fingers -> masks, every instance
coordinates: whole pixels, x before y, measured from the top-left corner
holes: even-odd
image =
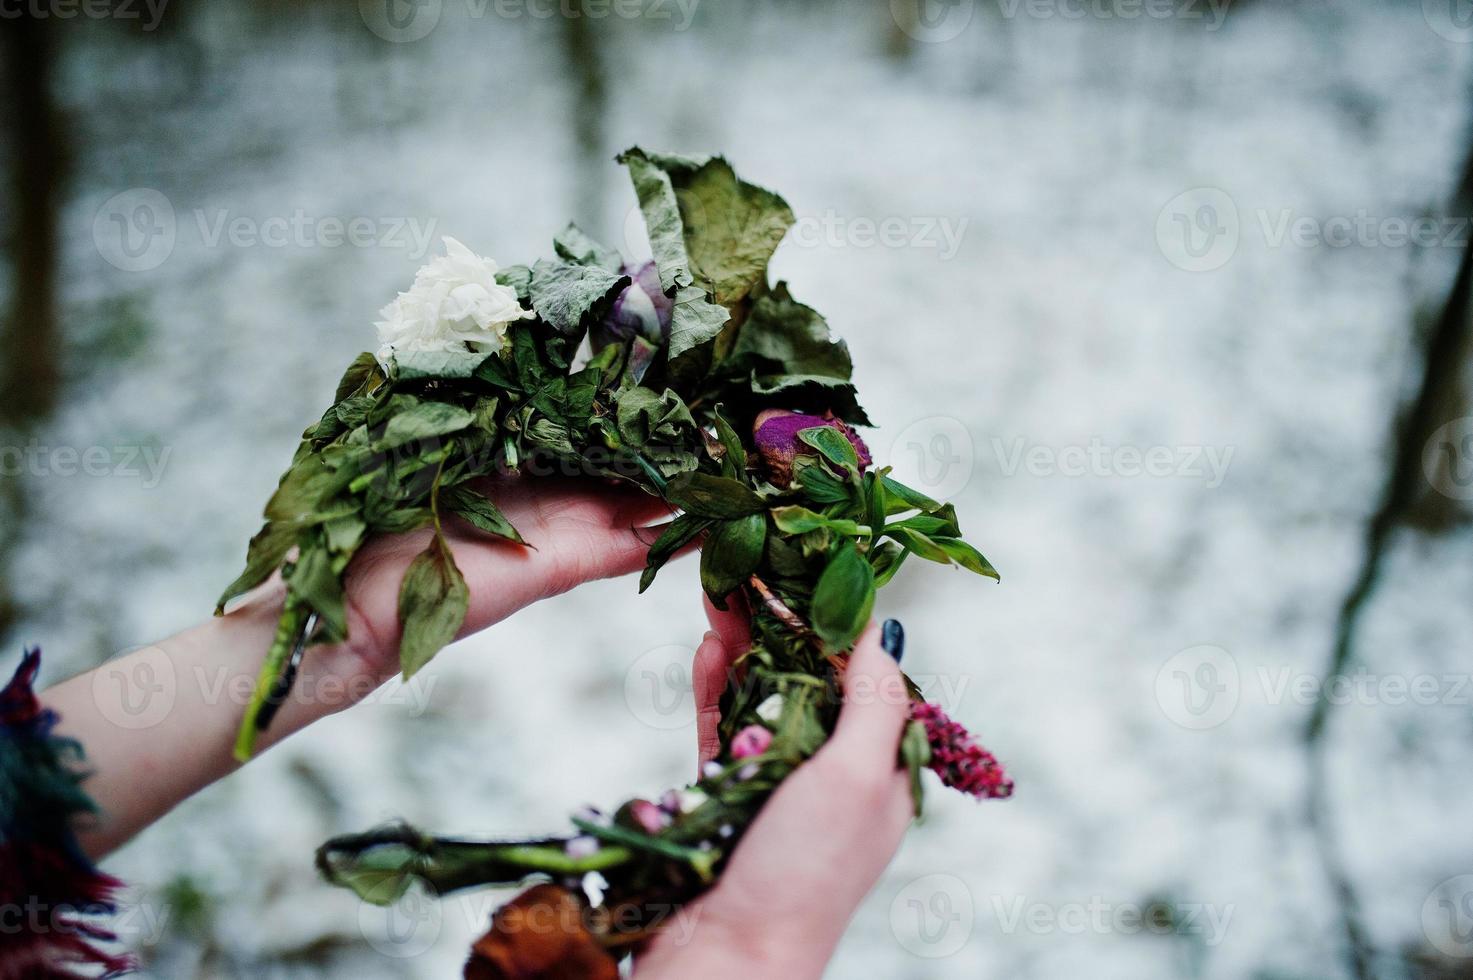
[[[703,593],[703,603],[710,626],[719,636],[724,645],[733,652],[732,660],[747,652],[751,647],[750,626],[750,612],[741,593],[734,593],[726,599],[728,609],[724,611],[716,608]]]
[[[703,764],[717,756],[720,750],[718,727],[720,719],[720,700],[725,689],[731,666],[740,653],[725,643],[717,630],[707,632],[696,652],[692,670],[692,683],[696,712],[699,763]]]
[[[833,737],[823,751],[859,765],[875,765],[877,760],[888,760],[892,767],[896,764],[901,733],[909,717],[910,699],[897,664],[880,646],[880,629],[872,621],[855,645],[844,674],[844,702]]]

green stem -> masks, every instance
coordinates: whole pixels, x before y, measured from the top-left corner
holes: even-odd
[[[255,687],[239,728],[234,748],[234,758],[244,763],[252,757],[256,738],[258,734],[257,719],[275,683],[296,645],[301,639],[308,618],[309,608],[293,593],[289,591],[271,644],[257,677]]]

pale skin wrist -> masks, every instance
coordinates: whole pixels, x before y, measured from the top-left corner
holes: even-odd
[[[80,742],[85,752],[86,790],[99,803],[100,815],[78,827],[79,841],[92,858],[101,858],[196,791],[241,767],[231,754],[237,728],[271,639],[281,602],[280,585],[266,586],[224,617],[213,618],[155,644],[140,648],[42,691],[39,698],[60,716],[59,732]],[[297,684],[256,746],[261,752],[322,718],[362,700],[388,678],[347,645],[311,647]]]

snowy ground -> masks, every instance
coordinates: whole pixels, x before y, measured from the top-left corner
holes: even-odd
[[[935,568],[909,568],[881,601],[911,634],[907,667],[1009,763],[1020,789],[1013,802],[980,806],[941,793],[855,921],[829,973],[837,977],[1342,977],[1343,935],[1305,818],[1304,685],[1319,675],[1385,472],[1390,416],[1414,375],[1413,314],[1441,300],[1457,258],[1451,248],[1397,246],[1393,227],[1339,248],[1315,238],[1357,221],[1441,214],[1465,152],[1473,54],[1444,8],[1242,4],[1222,23],[1206,3],[1164,17],[1064,16],[1077,5],[962,0],[907,45],[884,3],[826,2],[803,8],[702,4],[687,31],[681,14],[592,25],[606,103],[577,115],[582,82],[560,22],[448,0],[428,37],[390,44],[367,30],[354,5],[198,4],[152,35],[74,23],[61,82],[76,171],[64,217],[64,306],[75,368],[64,408],[37,436],[47,446],[147,446],[161,475],[27,478],[36,512],[13,574],[29,614],[9,642],[42,641],[53,680],[199,619],[231,576],[298,431],[319,413],[344,362],[372,343],[371,318],[423,259],[411,231],[451,234],[508,263],[540,256],[570,214],[611,242],[628,238],[632,197],[610,157],[625,145],[726,152],[745,176],[784,192],[803,220],[776,269],[850,341],[880,455],[957,502],[970,536],[1004,574],[1000,587]],[[134,883],[128,929],[160,975],[453,977],[494,896],[382,913],[317,882],[309,855],[321,838],[399,816],[439,829],[482,833],[559,827],[570,808],[682,781],[692,763],[691,733],[639,684],[702,633],[694,566],[685,564],[636,602],[633,582],[603,583],[529,611],[447,652],[411,691],[331,720],[191,801],[115,857],[110,868]],[[1463,534],[1399,538],[1358,647],[1374,693],[1336,711],[1328,739],[1334,824],[1387,977],[1400,976],[1403,953],[1473,954],[1446,926],[1439,898],[1473,894],[1443,880],[1470,872],[1468,757],[1472,555]],[[379,245],[327,248],[317,231],[281,248],[253,241],[250,229],[296,215],[369,221]],[[171,246],[133,258],[118,253],[108,218],[160,200],[173,210]],[[1432,679],[1432,703],[1395,703],[1396,680]],[[247,231],[212,240],[223,213]]]

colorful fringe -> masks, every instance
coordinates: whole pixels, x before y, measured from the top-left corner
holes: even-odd
[[[99,944],[116,942],[116,935],[95,922],[115,911],[113,895],[122,882],[99,871],[79,848],[70,823],[79,814],[96,812],[96,806],[80,787],[85,775],[74,766],[84,758],[80,743],[52,733],[59,716],[41,705],[32,688],[40,663],[40,649],[30,649],[9,684],[0,693],[0,980],[36,980],[40,978],[114,976],[133,968],[130,956],[105,951]]]

